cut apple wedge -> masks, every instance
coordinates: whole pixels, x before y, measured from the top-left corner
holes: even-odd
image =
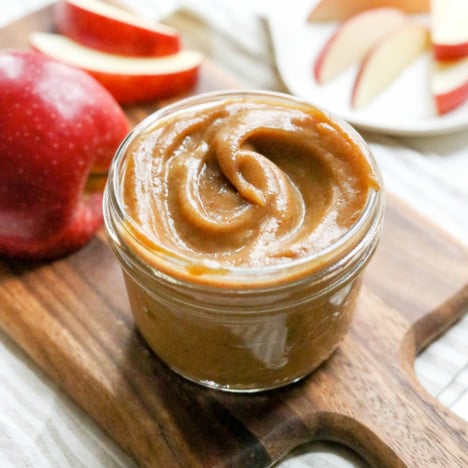
[[[454,61],[438,61],[434,60],[433,65],[431,79],[431,90],[434,97],[437,112],[440,116],[451,111],[460,106],[468,100],[468,56],[466,58]]]
[[[54,14],[55,24],[58,32],[85,46],[106,52],[124,55],[137,56],[162,56],[176,53],[182,48],[178,31],[162,24],[149,22],[140,17],[125,10],[100,1],[92,0],[62,0],[55,5]]]
[[[468,56],[468,0],[432,0],[431,7],[431,32],[434,54],[436,60],[449,60]]]
[[[355,14],[368,9],[380,7],[391,7],[400,9],[405,12],[410,13],[424,13],[429,11],[430,7],[430,0],[319,0],[308,16],[308,21],[341,21]]]
[[[376,96],[389,86],[392,81],[420,54],[429,46],[429,31],[424,25],[408,22],[389,33],[373,48],[369,52],[362,63],[354,84],[352,95],[351,104],[353,108],[359,108],[366,105]]]
[[[83,46],[59,34],[43,33],[38,32],[30,34],[30,44],[33,49],[57,60],[82,69],[97,79],[114,97],[120,104],[130,104],[170,97],[185,92],[195,85],[198,75],[198,71],[203,59],[202,54],[194,51],[183,50],[165,57],[147,58],[116,55],[98,51]]]
[[[334,33],[323,46],[314,64],[314,75],[317,83],[323,83],[333,78],[353,63],[363,58],[376,42],[392,30],[407,22],[407,17],[401,10],[383,7],[368,10],[356,14],[346,20],[339,25]]]

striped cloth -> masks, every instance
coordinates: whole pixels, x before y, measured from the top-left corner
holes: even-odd
[[[1,468],[104,467],[131,467],[136,466],[6,335],[0,332],[0,462]],[[401,197],[426,216],[448,229],[453,236],[468,246],[468,192],[466,180],[468,172],[468,135],[460,134],[432,140],[372,137],[370,141],[372,149],[381,167],[387,188]],[[269,42],[268,32],[258,14],[268,7],[268,0],[211,0],[171,0],[126,0],[146,15],[166,14],[181,3],[190,8],[182,14],[171,15],[170,21],[183,31],[190,43],[233,72],[243,83],[254,88],[276,89],[280,87]],[[468,317],[465,317],[441,338],[428,347],[416,360],[416,372],[423,386],[446,406],[468,421]],[[365,466],[364,462],[349,451],[331,444],[313,443],[300,448],[278,464],[279,468]],[[0,26],[52,1],[48,0],[2,0],[0,8]]]

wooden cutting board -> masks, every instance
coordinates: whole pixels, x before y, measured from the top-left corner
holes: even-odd
[[[413,370],[414,356],[426,345],[465,313],[468,307],[468,252],[442,232],[417,215],[393,196],[388,195],[383,237],[380,246],[367,271],[355,318],[347,336],[333,357],[304,381],[282,389],[253,395],[233,395],[202,388],[184,380],[168,370],[148,348],[134,326],[119,268],[101,232],[90,244],[74,255],[55,262],[33,267],[14,262],[0,261],[0,326],[101,426],[142,466],[161,467],[238,466],[267,467],[300,444],[314,439],[337,441],[354,449],[373,465],[381,467],[468,467],[468,425],[428,395],[416,380]],[[51,30],[50,8],[47,8],[0,30],[0,47],[25,47],[30,30]],[[235,81],[211,64],[205,63],[197,92],[237,86]],[[127,109],[131,121],[136,122],[153,110],[154,106]]]

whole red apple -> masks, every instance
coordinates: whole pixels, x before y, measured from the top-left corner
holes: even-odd
[[[111,95],[93,78],[84,72],[37,53],[24,51],[3,51],[0,57],[0,255],[38,260],[63,256],[79,248],[91,239],[102,223],[102,192],[86,193],[85,188],[90,172],[106,171],[116,149],[128,131],[128,123],[124,113]]]

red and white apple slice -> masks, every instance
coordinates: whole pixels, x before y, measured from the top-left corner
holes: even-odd
[[[62,0],[56,6],[54,12],[55,24],[58,32],[85,46],[106,52],[124,55],[137,56],[162,56],[176,53],[181,49],[181,43],[178,31],[165,25],[149,22],[128,11],[97,0]]]
[[[353,108],[359,108],[366,105],[376,96],[386,89],[409,64],[428,47],[430,38],[428,29],[424,25],[408,22],[389,33],[370,51],[362,63],[354,84],[351,103]]]
[[[131,104],[175,96],[187,91],[195,85],[198,77],[198,71],[203,59],[202,54],[194,51],[182,50],[175,54],[163,57],[135,57],[110,54],[85,47],[61,35],[46,33],[33,33],[30,37],[30,43],[33,49],[57,60],[85,70],[101,83],[114,97],[120,104]]]
[[[377,41],[392,30],[406,22],[408,18],[400,9],[382,7],[368,10],[354,15],[340,24],[333,35],[327,41],[321,50],[314,64],[314,75],[317,83],[324,83],[333,78],[352,64],[363,58]]]
[[[434,54],[435,58],[439,60],[449,60],[468,56],[468,0],[432,0],[431,23],[431,31]]]
[[[308,17],[308,21],[341,21],[355,14],[368,9],[380,7],[391,7],[400,9],[405,12],[410,13],[421,13],[428,12],[430,8],[430,0],[319,0],[310,13]]]
[[[468,57],[455,61],[434,61],[431,78],[431,88],[435,102],[438,115],[444,114],[453,110],[460,106],[468,100]]]

